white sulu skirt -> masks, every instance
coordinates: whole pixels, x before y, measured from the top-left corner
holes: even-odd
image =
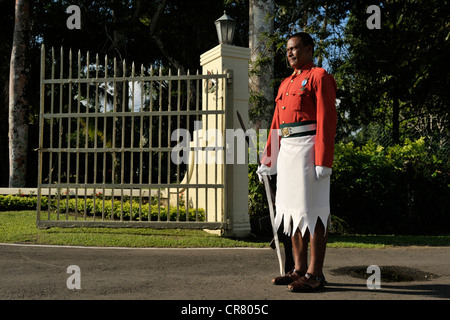
[[[320,218],[324,226],[326,232],[329,220],[330,212],[329,198],[330,188],[330,177],[319,180],[316,179],[315,170],[315,135],[310,135],[306,136],[282,138],[277,163],[277,172],[276,211],[275,224],[277,231],[283,221],[284,227],[284,233],[291,237],[299,227],[303,238],[307,228],[310,232],[312,238],[313,236],[317,220]]]

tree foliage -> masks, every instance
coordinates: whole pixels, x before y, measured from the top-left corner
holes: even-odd
[[[366,23],[368,16],[366,9],[374,1],[357,1],[350,11],[344,35],[345,55],[332,58],[332,66],[339,86],[341,103],[339,107],[341,115],[345,117],[347,127],[343,126],[349,134],[365,126],[371,127],[371,131],[376,130],[379,137],[397,143],[412,135],[416,137],[424,136],[441,144],[448,139],[449,108],[450,96],[448,90],[442,90],[450,84],[450,78],[447,69],[450,56],[449,25],[447,13],[449,6],[448,1],[424,1],[420,0],[402,1],[392,0],[377,3],[381,10],[381,29],[368,29]]]

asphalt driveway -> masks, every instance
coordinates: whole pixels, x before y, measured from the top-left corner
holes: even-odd
[[[407,300],[450,299],[450,247],[398,247],[377,249],[328,248],[324,271],[328,284],[324,292],[310,293],[291,293],[283,286],[275,286],[270,283],[271,278],[278,274],[278,264],[275,252],[270,249],[168,249],[148,248],[144,249],[72,247],[0,244],[0,299],[63,300],[79,299],[84,300],[100,299],[167,300],[306,300]],[[368,266],[370,265],[384,266],[388,265],[407,266],[436,274],[438,277],[430,280],[381,283],[381,289],[369,289],[365,279],[334,273],[334,269],[346,266]],[[69,270],[69,266],[78,266],[78,271]],[[76,276],[80,280],[76,289]]]

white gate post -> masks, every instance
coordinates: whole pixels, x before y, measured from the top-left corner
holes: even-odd
[[[222,73],[227,70],[232,72],[231,87],[230,94],[226,97],[227,101],[226,105],[227,129],[237,130],[241,128],[235,111],[239,111],[242,116],[245,123],[248,123],[249,79],[249,69],[250,49],[242,47],[220,44],[201,55],[200,60],[203,75],[209,72],[217,72]],[[248,209],[248,166],[247,147],[245,144],[245,163],[238,163],[237,156],[244,151],[236,148],[242,144],[234,140],[234,158],[232,164],[226,164],[225,189],[226,187],[226,199],[224,199],[226,211],[225,216],[228,222],[228,230],[226,230],[226,235],[241,238],[249,236],[251,230]],[[228,146],[231,141],[227,141]]]

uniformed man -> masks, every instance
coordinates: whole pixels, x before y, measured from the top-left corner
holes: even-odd
[[[323,69],[315,66],[313,62],[314,44],[310,35],[302,32],[292,35],[287,42],[287,59],[294,72],[280,84],[276,100],[276,105],[268,139],[260,165],[257,171],[258,175],[277,173],[276,210],[275,224],[277,229],[283,224],[285,233],[291,236],[292,240],[295,268],[284,276],[274,278],[271,283],[286,285],[290,291],[318,290],[324,286],[325,280],[322,272],[328,233],[327,228],[330,212],[329,200],[330,178],[332,170],[336,124],[336,114],[335,101],[337,88],[334,78]],[[311,259],[308,266],[307,259],[308,241],[311,245]],[[280,146],[272,144],[278,142]]]

